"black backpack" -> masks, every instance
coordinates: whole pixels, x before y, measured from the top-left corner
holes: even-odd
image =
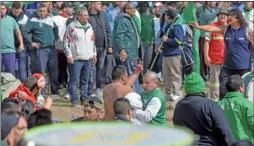
[[[183,41],[181,46],[180,47],[181,51],[182,67],[185,68],[194,64],[193,50],[192,45],[193,37],[193,33],[191,29],[188,25],[189,24],[181,24],[181,26],[184,32],[184,41]]]

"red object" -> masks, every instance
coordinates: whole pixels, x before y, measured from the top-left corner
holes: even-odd
[[[25,88],[24,83],[22,83],[22,84],[18,86],[16,90],[12,91],[9,95],[9,98],[14,98],[18,96],[20,90],[21,91],[22,91],[26,93],[27,95],[26,101],[27,100],[29,100],[33,102],[35,110],[36,110],[38,109],[37,104],[37,100],[34,96],[32,92],[26,87]],[[42,74],[36,73],[32,75],[34,77],[39,79],[40,78],[45,76]]]
[[[224,54],[226,46],[225,47],[224,38],[224,34],[215,33],[211,33],[211,40],[209,46],[209,56],[211,60],[211,64],[223,64],[224,60]],[[223,24],[219,22],[216,22],[211,25],[217,26],[221,26]]]

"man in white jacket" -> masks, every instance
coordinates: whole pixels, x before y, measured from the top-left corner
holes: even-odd
[[[68,63],[68,67],[70,74],[70,78],[69,82],[68,89],[70,95],[72,107],[81,107],[78,105],[77,88],[80,79],[80,95],[81,93],[80,100],[83,105],[83,101],[88,99],[88,81],[90,77],[90,72],[92,63],[96,63],[97,59],[96,58],[96,48],[94,42],[94,33],[92,27],[88,22],[88,12],[86,8],[85,7],[81,7],[76,9],[76,16],[75,20],[68,25],[66,31],[63,42],[64,42],[64,51],[67,58]]]

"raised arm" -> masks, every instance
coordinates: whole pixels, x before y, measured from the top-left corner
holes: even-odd
[[[189,25],[193,26],[193,27],[202,31],[211,32],[219,33],[224,34],[225,30],[226,30],[227,26],[215,26],[210,24],[206,25],[201,25],[201,26],[197,24],[199,23],[194,22],[190,22]]]

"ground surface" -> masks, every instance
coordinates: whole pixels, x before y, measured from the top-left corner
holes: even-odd
[[[82,108],[76,108],[70,107],[70,101],[67,99],[61,99],[63,98],[55,100],[51,109],[52,111],[54,121],[55,120],[64,121],[62,122],[67,122],[71,121],[74,117],[79,117],[83,116],[83,113]],[[168,122],[169,126],[172,126],[172,122],[173,112],[174,112],[173,108],[176,102],[167,101],[166,109],[167,107],[166,114],[166,118]],[[164,85],[162,81],[159,86],[163,89]]]

